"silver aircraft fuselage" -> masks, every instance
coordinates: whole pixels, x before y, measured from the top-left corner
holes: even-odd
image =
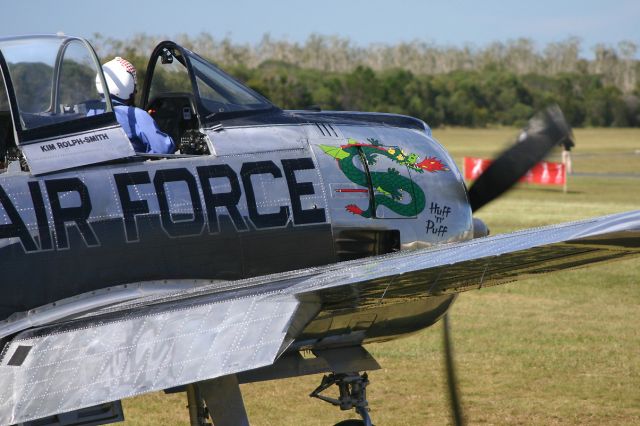
[[[472,220],[461,175],[445,150],[431,136],[429,128],[418,120],[388,115],[294,112],[281,111],[271,115],[276,124],[252,124],[249,119],[205,131],[216,153],[212,155],[131,160],[33,176],[27,171],[10,170],[0,175],[0,267],[3,272],[0,294],[3,317],[83,293],[127,283],[184,279],[234,280],[472,238]],[[356,330],[370,330],[367,339],[388,338],[430,325],[445,312],[453,296],[422,299],[408,288],[406,294],[380,300],[375,306],[364,305],[357,294],[345,294],[341,299],[324,303],[323,311],[300,338],[305,342]],[[62,151],[65,141],[48,141]]]

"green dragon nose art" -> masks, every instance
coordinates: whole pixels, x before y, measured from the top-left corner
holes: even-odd
[[[318,145],[326,154],[336,159],[340,169],[350,181],[365,188],[369,185],[366,173],[357,167],[354,163],[354,157],[360,162],[360,149],[369,165],[375,165],[377,156],[385,156],[397,164],[405,167],[414,172],[423,173],[427,171],[432,173],[449,170],[437,157],[428,157],[418,163],[419,157],[416,153],[406,153],[403,149],[396,147],[383,146],[376,139],[367,139],[368,143],[362,143],[349,137],[348,144],[339,147],[326,145]],[[425,206],[425,195],[421,187],[413,182],[410,178],[401,175],[399,171],[394,168],[389,168],[386,172],[370,171],[371,182],[376,195],[370,199],[368,207],[365,211],[353,203],[348,205],[344,208],[353,214],[368,218],[374,217],[376,206],[383,205],[401,216],[410,217],[422,212]],[[362,190],[350,190],[347,192],[367,192],[366,188]],[[405,195],[411,198],[407,203]]]

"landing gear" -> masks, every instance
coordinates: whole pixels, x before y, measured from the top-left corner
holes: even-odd
[[[195,384],[190,384],[186,386],[188,406],[190,421],[190,426],[212,426],[208,421],[209,415],[208,409],[205,407],[204,400],[197,385]]]
[[[366,388],[369,383],[367,374],[349,373],[342,373],[338,374],[331,374],[323,376],[321,383],[309,396],[317,398],[336,406],[339,406],[341,410],[348,410],[355,408],[356,412],[362,417],[362,420],[346,420],[338,423],[334,426],[373,426],[368,411],[368,402],[366,398]],[[320,394],[334,384],[338,386],[340,396],[336,399],[322,395]]]
[[[186,386],[189,413],[191,426],[211,426],[209,419],[213,420],[213,425],[218,426],[249,426],[249,422],[240,391],[238,380],[235,375],[218,377],[214,379],[191,384]]]
[[[258,369],[216,378],[166,390],[167,394],[187,391],[187,395],[191,426],[211,426],[211,422],[216,426],[248,426],[249,422],[240,390],[239,384],[295,377],[305,375],[332,372],[323,377],[322,383],[309,395],[340,407],[343,410],[355,409],[362,419],[351,419],[340,422],[335,426],[373,426],[369,415],[366,388],[369,383],[366,373],[361,375],[357,372],[378,370],[380,366],[370,354],[361,346],[313,350],[313,356],[304,356],[297,351],[284,354],[272,365]],[[339,391],[339,398],[333,398],[320,394],[336,384]]]

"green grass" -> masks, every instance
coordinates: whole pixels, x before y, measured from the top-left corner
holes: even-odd
[[[470,424],[584,424],[600,425],[640,424],[640,258],[567,272],[462,294],[451,311],[457,362],[465,412]],[[367,347],[384,368],[370,373],[369,399],[372,417],[377,425],[438,425],[450,422],[442,362],[441,327],[437,325],[410,337]],[[478,215],[496,233],[640,208],[640,179],[573,176],[570,181],[568,194],[552,187],[521,186],[480,211]],[[353,415],[307,397],[308,393],[320,382],[320,375],[280,381],[243,385],[244,398],[253,425],[329,425]],[[640,130],[583,129],[575,131],[574,169],[578,172],[616,173],[640,173]],[[434,133],[460,164],[462,156],[492,156],[518,133],[514,128],[495,129],[438,129]],[[185,394],[167,396],[157,393],[123,401],[128,424],[188,424]]]

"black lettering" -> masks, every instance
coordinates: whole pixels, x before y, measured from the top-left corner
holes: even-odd
[[[146,171],[140,172],[115,174],[114,178],[118,192],[122,209],[125,229],[126,240],[130,242],[139,240],[136,216],[149,213],[149,208],[146,200],[132,200],[129,193],[129,186],[147,184],[151,183],[149,175]]]
[[[251,179],[251,175],[270,174],[276,178],[282,178],[282,173],[278,167],[271,161],[262,161],[260,162],[254,162],[244,163],[241,169],[241,177],[245,191],[248,209],[250,218],[256,227],[261,228],[277,227],[286,225],[289,216],[287,206],[280,206],[278,213],[271,213],[261,214],[258,212],[253,185]]]
[[[428,234],[430,233],[439,236],[444,236],[448,231],[448,227],[445,225],[441,225],[437,226],[436,222],[435,222],[431,220],[427,220],[426,225],[426,233]]]
[[[32,181],[28,183],[36,217],[39,235],[40,247],[41,250],[50,250],[53,248],[51,232],[45,209],[42,192],[38,181]]]
[[[19,238],[23,246],[26,251],[36,251],[37,247],[22,219],[8,196],[1,185],[0,187],[0,203],[4,209],[10,222],[7,224],[0,224],[0,239],[5,238]]]
[[[193,175],[185,168],[174,169],[158,170],[154,177],[154,184],[156,191],[160,208],[161,222],[168,235],[173,237],[195,235],[200,235],[204,226],[204,219],[196,181]],[[186,182],[191,200],[193,216],[191,220],[181,220],[175,221],[171,214],[170,209],[169,202],[166,195],[165,184],[171,182]]]
[[[316,169],[311,158],[300,158],[296,159],[290,159],[282,160],[283,168],[289,191],[293,214],[294,224],[322,223],[326,221],[326,217],[324,208],[319,209],[317,208],[304,210],[302,207],[300,197],[304,195],[311,195],[315,193],[312,182],[297,182],[295,175],[295,170],[303,170]]]
[[[69,247],[66,225],[67,222],[74,222],[88,247],[99,245],[99,242],[92,228],[88,222],[88,219],[92,209],[92,205],[87,187],[79,178],[67,178],[65,179],[46,180],[45,184],[50,201],[56,236],[56,245],[58,249],[64,249]],[[80,205],[75,207],[62,207],[60,201],[59,194],[65,192],[77,192],[80,197]]]
[[[426,231],[427,233],[432,232],[433,234],[436,223],[431,220],[427,220],[426,227]]]
[[[216,211],[216,207],[225,207],[229,214],[237,230],[246,230],[247,227],[238,209],[237,205],[241,196],[241,190],[237,175],[229,165],[224,164],[220,165],[216,165],[196,167],[204,196],[204,201],[206,206],[208,227],[210,233],[215,233],[219,232],[219,223]],[[226,193],[213,193],[210,180],[214,178],[227,178],[231,187],[231,191]]]

